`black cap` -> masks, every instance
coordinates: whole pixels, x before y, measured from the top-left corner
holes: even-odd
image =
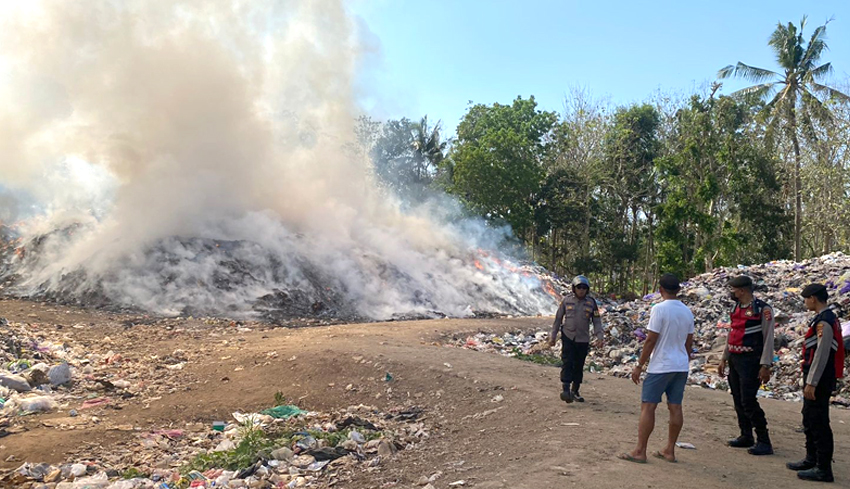
[[[802,291],[801,294],[804,298],[807,298],[820,293],[827,290],[825,285],[817,283],[807,285]]]
[[[659,284],[663,289],[674,292],[678,291],[681,287],[680,286],[680,282],[677,276],[671,273],[666,273],[661,276],[659,280]]]
[[[748,287],[752,287],[753,283],[752,278],[748,276],[744,275],[740,275],[729,280],[728,285],[731,287],[739,288]]]

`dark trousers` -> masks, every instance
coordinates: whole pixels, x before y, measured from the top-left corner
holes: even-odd
[[[759,441],[769,443],[766,417],[757,400],[757,394],[760,384],[758,377],[760,366],[760,353],[730,354],[728,378],[741,435],[752,437],[754,428]]]
[[[562,364],[560,378],[565,391],[569,389],[571,382],[573,391],[578,391],[579,387],[583,379],[583,369],[589,346],[587,342],[582,343],[573,341],[562,334],[562,350],[561,354]]]
[[[830,424],[829,413],[830,398],[836,380],[828,377],[821,379],[815,390],[815,400],[804,399],[802,411],[804,432],[806,437],[806,458],[817,463],[818,467],[830,473],[834,447],[833,436]],[[826,377],[826,372],[822,375]]]

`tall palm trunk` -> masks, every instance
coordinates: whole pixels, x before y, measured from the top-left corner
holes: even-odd
[[[801,241],[802,219],[802,199],[801,176],[801,155],[797,132],[796,112],[795,107],[791,106],[789,112],[789,116],[790,130],[795,159],[794,176],[795,210],[794,219],[794,259],[799,262],[801,259]]]

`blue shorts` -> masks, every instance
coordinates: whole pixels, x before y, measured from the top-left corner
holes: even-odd
[[[688,372],[674,372],[670,373],[647,374],[643,384],[641,398],[642,402],[658,404],[662,401],[662,394],[666,394],[668,404],[676,404],[681,405],[683,401],[684,391],[688,377]]]

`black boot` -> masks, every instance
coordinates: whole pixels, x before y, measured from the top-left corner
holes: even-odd
[[[748,453],[752,455],[771,455],[774,453],[770,439],[768,429],[756,429],[756,443],[754,447],[748,449]]]
[[[797,472],[798,478],[804,480],[824,482],[834,482],[834,478],[831,470],[825,470],[819,467],[815,467],[810,469]]]
[[[740,435],[739,437],[728,440],[727,445],[734,448],[746,448],[751,447],[755,444],[755,440],[753,439],[752,435]]]
[[[790,462],[786,463],[786,467],[791,470],[795,471],[799,471],[806,470],[816,467],[816,462],[808,457],[804,459],[797,462]]]
[[[773,453],[772,445],[768,442],[758,441],[754,446],[748,449],[748,453],[752,455],[772,455]]]
[[[573,398],[572,393],[568,390],[564,390],[560,395],[560,399],[566,402],[567,403],[571,403],[573,402]]]
[[[573,384],[573,387],[571,392],[573,399],[577,402],[583,402],[585,401],[583,397],[579,394],[579,388],[580,384]]]

